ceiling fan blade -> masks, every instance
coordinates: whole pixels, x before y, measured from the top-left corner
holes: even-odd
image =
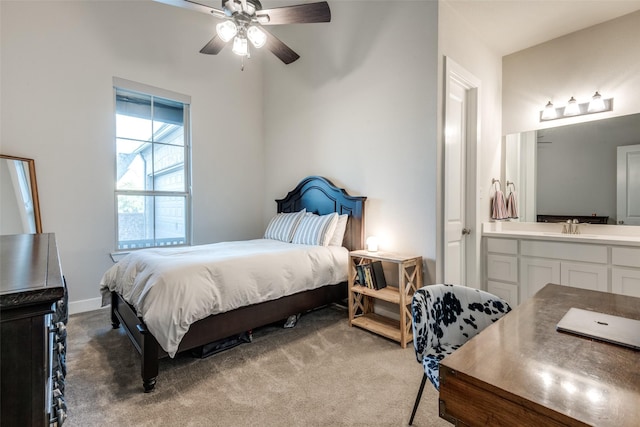
[[[200,50],[200,53],[207,54],[216,55],[225,47],[226,43],[216,35]]]
[[[297,60],[300,56],[285,44],[272,34],[262,28],[262,30],[267,36],[265,47],[269,50],[275,55],[283,62],[286,64],[289,64]]]
[[[191,0],[154,0],[154,1],[165,4],[199,12],[203,13],[219,18],[223,18],[226,16],[224,11],[206,6],[208,5],[201,4]]]
[[[331,12],[327,1],[321,2],[297,5],[256,11],[256,16],[259,22],[263,25],[276,25],[302,23],[308,23],[331,22]]]

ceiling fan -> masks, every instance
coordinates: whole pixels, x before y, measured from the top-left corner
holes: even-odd
[[[233,52],[243,57],[250,57],[248,40],[255,48],[265,47],[286,64],[292,63],[298,59],[299,55],[272,34],[265,30],[264,26],[303,23],[331,22],[331,14],[329,6],[326,1],[288,6],[270,9],[263,9],[259,0],[222,0],[222,10],[218,9],[190,0],[155,0],[155,1],[208,14],[224,20],[216,25],[216,34],[199,52],[205,54],[218,54],[229,41],[233,40]]]

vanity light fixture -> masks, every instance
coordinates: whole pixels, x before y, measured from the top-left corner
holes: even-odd
[[[565,107],[556,107],[549,101],[545,106],[544,110],[540,111],[540,122],[545,121],[596,113],[604,112],[613,110],[613,98],[604,99],[597,90],[589,102],[580,103],[572,96]]]
[[[552,103],[549,101],[545,107],[545,108],[541,113],[541,120],[551,120],[557,118],[556,110]]]
[[[587,110],[590,113],[600,112],[605,110],[606,108],[605,103],[598,91],[597,90],[589,103]]]
[[[564,110],[564,116],[575,116],[580,114],[580,108],[577,102],[573,96],[569,99],[569,100],[567,105]]]

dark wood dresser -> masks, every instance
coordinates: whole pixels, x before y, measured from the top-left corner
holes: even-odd
[[[61,425],[66,417],[66,405],[64,399],[64,387],[66,343],[67,296],[54,234],[0,235],[0,423],[3,427],[18,426],[38,426]]]

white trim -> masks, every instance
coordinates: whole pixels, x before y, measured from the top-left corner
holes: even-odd
[[[191,113],[190,109],[191,97],[180,93],[137,82],[112,76],[113,88],[114,114],[117,113],[117,93],[119,89],[136,92],[154,97],[169,99],[183,104],[184,160],[184,169],[185,189],[181,192],[161,192],[166,195],[185,196],[185,241],[183,245],[190,246],[193,240],[193,229],[192,222],[193,218],[192,199],[192,159],[191,136]],[[114,202],[116,226],[114,230],[114,247],[118,250],[119,242],[119,233],[118,196],[127,194],[155,196],[159,193],[153,190],[145,191],[129,191],[116,189],[118,183],[114,183]],[[114,120],[114,133],[117,146],[117,133]],[[117,177],[117,162],[114,162],[114,172]],[[111,259],[115,262],[120,258],[112,254]]]
[[[101,308],[102,298],[98,297],[99,298],[93,298],[79,301],[69,302],[68,306],[70,315],[80,313],[97,310]]]
[[[471,136],[472,128],[468,127],[466,146],[466,162],[467,166],[465,207],[467,220],[472,231],[471,235],[467,236],[465,269],[467,273],[467,281],[471,278],[481,278],[480,247],[480,235],[481,225],[479,211],[482,205],[479,200],[480,194],[477,190],[478,176],[478,153],[481,149],[481,80],[465,69],[449,57],[444,56],[444,91],[442,124],[443,128],[442,137],[442,147],[444,147],[445,139],[444,125],[446,121],[446,104],[448,96],[450,82],[455,81],[465,88],[469,97],[469,106],[467,112],[468,123],[475,127],[475,135]],[[437,236],[437,254],[440,260],[436,265],[436,272],[437,282],[444,277],[445,234],[442,230]],[[445,213],[444,192],[445,185],[444,178],[444,155],[439,159],[441,163],[440,206],[440,225],[439,229],[444,230]],[[473,283],[474,287],[482,288],[482,283]],[[473,263],[470,268],[469,263]]]
[[[191,96],[183,94],[141,83],[113,76],[113,86],[119,88],[151,95],[176,101],[186,104],[191,104]]]

